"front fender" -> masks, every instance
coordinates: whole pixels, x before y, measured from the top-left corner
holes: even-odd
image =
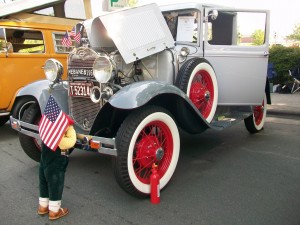
[[[48,86],[52,83],[51,82],[47,80],[40,80],[29,84],[25,86],[18,92],[17,97],[28,96],[33,96],[37,101],[42,111],[45,107],[49,97],[51,93],[61,108],[65,113],[69,113],[68,102],[67,96],[68,97],[67,87],[65,83],[56,84],[52,89]]]
[[[152,99],[159,95],[166,94],[174,94],[179,96],[183,98],[188,101],[190,100],[187,97],[180,89],[175,86],[165,82],[159,81],[145,81],[141,82],[134,83],[123,88],[110,98],[108,102],[115,108],[122,109],[133,109],[144,105]]]
[[[125,87],[116,93],[113,97],[109,99],[109,104],[106,104],[100,111],[96,118],[91,132],[92,134],[102,129],[106,126],[112,128],[118,128],[124,118],[134,109],[149,104],[157,104],[169,110],[175,118],[178,124],[186,131],[192,133],[200,133],[212,126],[210,126],[192,103],[185,93],[175,86],[161,81],[146,81],[132,84]],[[115,122],[116,117],[120,121]],[[117,129],[110,129],[115,130],[114,134]],[[111,124],[109,124],[111,120]]]
[[[47,80],[40,80],[29,84],[20,89],[18,93],[17,92],[17,97],[24,96],[32,96],[36,98],[38,100],[42,92],[42,90],[49,88],[50,82]]]

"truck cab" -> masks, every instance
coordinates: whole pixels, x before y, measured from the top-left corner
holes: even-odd
[[[75,32],[80,34],[80,42],[69,55],[66,68],[55,59],[47,60],[44,71],[48,81],[43,81],[26,86],[19,94],[20,96],[34,94],[37,103],[31,106],[24,114],[21,120],[11,117],[12,127],[20,132],[20,141],[25,152],[34,160],[39,161],[39,150],[32,144],[39,139],[38,123],[50,96],[56,100],[63,111],[73,119],[78,139],[75,148],[112,156],[116,180],[127,193],[137,197],[147,197],[150,193],[150,177],[152,165],[156,165],[160,180],[160,190],[167,185],[174,173],[179,158],[180,146],[180,136],[179,127],[189,134],[197,134],[209,129],[222,130],[243,121],[250,134],[260,132],[263,128],[266,116],[267,105],[270,101],[267,74],[269,24],[269,11],[263,10],[235,9],[204,4],[195,2],[160,6],[152,4],[110,12],[79,23],[75,27]],[[67,81],[61,80],[63,68],[67,71]]]

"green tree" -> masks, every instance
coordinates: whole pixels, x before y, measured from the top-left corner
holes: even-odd
[[[264,31],[259,29],[260,30],[255,30],[251,36],[253,39],[253,45],[262,45],[264,42]]]
[[[294,68],[299,65],[300,53],[300,48],[296,46],[290,47],[285,47],[281,45],[275,45],[270,48],[270,53],[269,62],[274,63],[275,70],[277,73],[277,77],[274,78],[273,83],[276,84],[285,84],[291,81],[293,80],[289,74],[289,70]]]
[[[300,23],[296,25],[295,26],[295,27],[292,34],[291,34],[286,37],[291,40],[300,41]]]

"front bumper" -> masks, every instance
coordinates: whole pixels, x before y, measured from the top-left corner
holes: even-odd
[[[106,155],[117,156],[117,151],[114,138],[107,138],[82,134],[77,133],[77,140],[75,146],[74,145],[75,148],[89,151],[95,151]],[[35,125],[21,121],[10,116],[10,123],[12,128],[20,133],[24,134],[31,137],[39,140],[41,139],[39,134],[38,127],[39,126]]]

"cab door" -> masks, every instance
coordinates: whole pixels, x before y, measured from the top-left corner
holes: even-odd
[[[217,9],[218,13],[217,19],[209,15],[212,13],[213,8],[206,8],[205,11],[204,52],[204,56],[212,65],[215,70],[217,78],[219,90],[219,105],[260,105],[263,99],[267,74],[269,33],[269,11],[260,11]]]
[[[48,56],[46,45],[43,32],[39,30],[19,28],[6,28],[2,27],[1,29],[5,35],[5,39],[1,39],[2,45],[0,52],[0,62],[1,68],[0,81],[0,111],[6,110],[9,111],[18,90],[28,84],[34,81],[39,80],[44,78],[43,67],[45,61]],[[8,47],[3,47],[4,46],[10,46]]]

